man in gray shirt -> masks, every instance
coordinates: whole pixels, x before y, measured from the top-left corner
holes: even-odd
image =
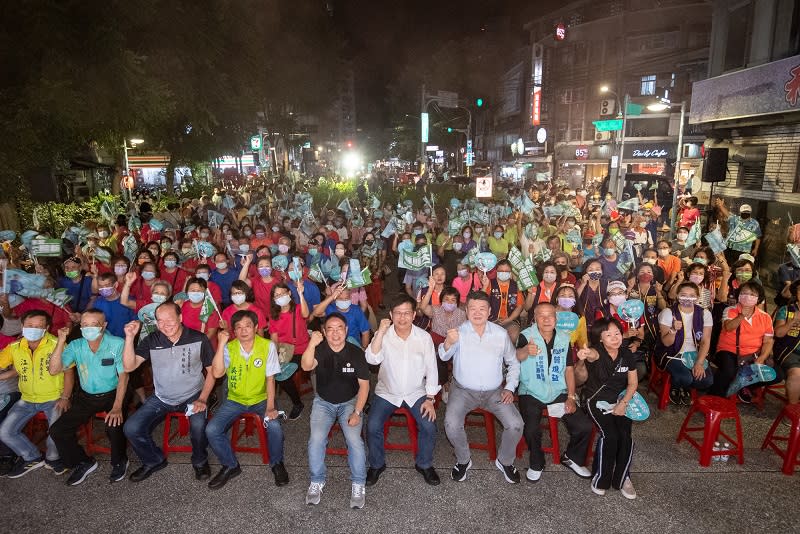
[[[125,423],[124,432],[143,466],[131,474],[130,479],[135,482],[144,480],[153,473],[166,467],[168,461],[152,439],[152,428],[170,412],[187,412],[189,416],[192,451],[192,462],[197,480],[207,480],[210,476],[207,449],[208,444],[205,431],[207,419],[207,401],[216,381],[211,370],[214,353],[211,343],[205,334],[182,326],[180,308],[175,303],[167,302],[156,308],[157,331],[144,339],[134,349],[134,339],[140,328],[140,321],[132,321],[125,326],[125,344],[123,354],[123,363],[126,372],[132,372],[146,360],[151,360],[155,392]]]
[[[523,421],[514,403],[514,394],[519,382],[520,365],[516,357],[516,350],[505,329],[488,321],[490,310],[489,296],[482,292],[474,291],[469,293],[466,303],[467,321],[458,328],[449,330],[444,343],[439,346],[439,355],[444,362],[453,359],[453,383],[449,396],[445,418],[446,435],[454,447],[457,461],[451,472],[451,478],[456,481],[466,480],[467,471],[472,465],[469,445],[464,426],[466,415],[477,407],[490,412],[500,421],[504,428],[495,464],[509,483],[518,483],[521,477],[513,464],[516,454],[516,447],[523,433]],[[504,385],[503,369],[505,365],[507,369]]]

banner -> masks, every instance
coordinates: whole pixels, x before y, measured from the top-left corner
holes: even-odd
[[[50,290],[49,294],[44,298],[48,301],[61,308],[64,308],[65,305],[72,300],[71,296],[67,294],[67,290],[64,288],[58,288],[60,289]]]
[[[208,210],[208,218],[209,228],[213,229],[221,227],[224,220],[224,216],[223,214],[213,210]]]
[[[462,214],[457,216],[451,217],[448,223],[448,234],[451,236],[455,236],[460,234],[463,227],[467,225],[468,219]]]
[[[685,249],[696,244],[700,242],[701,238],[701,233],[700,224],[697,220],[692,226],[689,231],[687,239],[685,243],[684,248]]]
[[[535,269],[529,258],[524,257],[518,248],[512,247],[508,255],[508,260],[512,266],[512,270],[516,278],[519,289],[525,291],[538,284],[538,280]]]
[[[5,269],[3,279],[3,294],[16,294],[25,297],[43,297],[48,295],[52,291],[48,288],[45,288],[46,279],[45,275],[33,274],[17,269]]]
[[[639,201],[638,197],[633,197],[618,204],[616,209],[623,209],[628,211],[635,212],[639,211],[640,207],[639,206]]]
[[[371,275],[371,270],[367,267],[360,271],[357,276],[349,276],[345,287],[351,289],[366,286],[372,284]]]
[[[62,253],[62,241],[59,239],[48,239],[43,236],[39,235],[31,241],[31,253],[37,257],[60,257]]]
[[[398,262],[398,268],[403,268],[416,271],[425,268],[432,268],[432,245],[428,245],[415,252],[406,250],[401,250]]]
[[[748,248],[758,237],[755,233],[739,224],[728,234],[727,243],[728,247],[736,250],[740,250],[744,248]]]

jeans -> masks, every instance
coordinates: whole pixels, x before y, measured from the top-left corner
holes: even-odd
[[[112,409],[116,398],[116,389],[104,394],[94,395],[79,391],[75,394],[71,408],[60,417],[50,428],[50,434],[57,447],[65,466],[69,468],[75,468],[79,463],[92,461],[78,442],[77,431],[99,412],[107,412]],[[123,465],[127,462],[126,442],[122,425],[112,426],[106,424],[105,428],[110,444],[112,465]],[[123,420],[128,411],[123,407]]]
[[[374,395],[370,408],[367,424],[367,441],[369,452],[369,465],[373,468],[379,468],[385,465],[385,446],[383,432],[385,423],[397,407],[378,395]],[[418,451],[415,460],[417,466],[424,469],[433,466],[433,452],[436,439],[437,429],[435,421],[431,421],[424,417],[420,411],[422,403],[427,399],[422,395],[410,408],[405,401],[400,407],[409,409],[413,415],[417,425],[418,433],[417,445]]]
[[[349,465],[352,483],[364,485],[366,478],[366,457],[364,443],[361,436],[362,420],[355,426],[349,426],[348,419],[355,409],[355,398],[337,405],[326,401],[315,395],[310,418],[310,435],[308,446],[309,467],[311,482],[322,483],[326,482],[326,474],[325,457],[328,440],[328,434],[334,423],[339,423],[347,445]]]
[[[699,380],[695,379],[691,369],[687,368],[680,360],[671,359],[667,360],[666,369],[671,376],[671,380],[672,388],[677,389],[687,389],[694,388],[700,390],[705,390],[709,388],[714,381],[714,376],[709,367],[705,370],[705,374],[703,378]]]
[[[266,400],[254,405],[246,406],[230,400],[226,400],[216,410],[212,419],[208,422],[205,432],[210,446],[222,465],[229,468],[236,467],[238,463],[231,444],[231,440],[227,434],[232,425],[242,414],[249,413],[256,414],[263,418],[266,411]],[[270,420],[267,425],[266,432],[271,466],[283,462],[284,442],[284,436],[280,420]]]
[[[530,466],[533,470],[542,471],[545,465],[545,455],[541,448],[542,434],[542,429],[540,425],[542,410],[548,406],[532,395],[523,394],[519,396],[519,410],[525,423],[523,432],[529,450]],[[579,465],[583,465],[589,446],[592,429],[592,423],[581,407],[577,406],[576,412],[569,414],[565,414],[561,419],[566,426],[570,437],[569,443],[565,452],[567,458]],[[567,398],[566,392],[552,401],[551,404],[565,402]]]
[[[41,451],[28,439],[23,430],[27,423],[40,411],[46,415],[49,428],[56,421],[61,414],[56,410],[56,400],[40,403],[31,403],[20,399],[10,409],[0,428],[0,440],[4,443],[16,454],[21,457],[27,462],[41,457]],[[47,442],[46,460],[53,462],[60,459],[57,448],[52,439],[48,435]]]
[[[150,396],[124,424],[124,433],[144,467],[153,467],[163,462],[165,458],[162,450],[157,446],[152,437],[152,429],[164,419],[169,412],[185,412],[187,406],[199,397],[199,392],[186,401],[176,405],[169,405],[163,402],[155,395]],[[190,427],[190,437],[192,448],[192,464],[197,467],[205,465],[208,459],[207,450],[208,443],[205,431],[207,419],[207,410],[189,417]]]
[[[9,412],[15,403],[21,398],[21,394],[18,392],[11,392],[13,393],[8,393],[9,397],[9,401],[7,405],[0,411],[0,424],[1,426]],[[0,457],[6,457],[13,456],[14,452],[9,448],[0,440]]]

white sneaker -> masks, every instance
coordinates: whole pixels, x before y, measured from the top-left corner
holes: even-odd
[[[322,491],[326,483],[323,483],[312,482],[309,487],[307,491],[306,498],[306,504],[311,505],[315,505],[319,504],[321,497]]]
[[[631,500],[636,499],[637,495],[636,491],[630,479],[631,478],[626,478],[620,490],[624,497]]]
[[[606,490],[595,487],[593,483],[590,485],[592,492],[600,496],[604,496],[606,494]]]
[[[561,455],[561,464],[566,467],[570,469],[580,477],[583,478],[591,478],[591,472],[587,468],[576,463],[569,459],[566,455]]]
[[[364,507],[365,503],[365,487],[363,484],[359,484],[353,483],[351,487],[350,507],[354,509],[360,509]]]
[[[535,470],[529,467],[526,472],[526,479],[530,482],[534,483],[540,480],[542,474],[542,470]]]

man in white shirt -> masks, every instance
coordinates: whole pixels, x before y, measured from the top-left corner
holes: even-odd
[[[451,478],[456,481],[466,480],[467,471],[472,465],[469,445],[464,426],[466,415],[477,407],[490,412],[500,421],[504,428],[495,464],[509,483],[519,483],[521,477],[513,464],[516,454],[516,447],[523,433],[523,421],[514,403],[514,392],[518,386],[520,369],[515,349],[505,329],[488,321],[490,310],[489,296],[484,293],[475,290],[467,296],[466,308],[468,320],[457,329],[449,329],[444,343],[439,348],[439,356],[444,362],[453,359],[453,383],[450,390],[445,419],[446,434],[454,448],[457,462],[451,472]],[[504,385],[503,369],[505,365],[507,369]]]
[[[366,486],[375,485],[385,468],[384,425],[396,408],[406,408],[414,415],[418,431],[416,463],[415,467],[429,485],[438,485],[441,481],[432,465],[436,434],[434,397],[439,390],[436,354],[430,334],[412,324],[416,307],[416,301],[406,294],[401,294],[391,307],[389,319],[383,319],[375,336],[365,352],[367,363],[380,366],[378,381],[370,408],[367,424],[368,457],[369,467],[366,480]]]

